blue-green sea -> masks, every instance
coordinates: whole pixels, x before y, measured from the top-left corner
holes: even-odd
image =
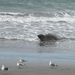
[[[66,10],[75,10],[75,1],[73,0],[0,0],[0,12],[1,10],[4,11],[2,10],[7,11],[14,11],[12,10],[17,11],[22,11],[20,12],[25,11],[45,11],[43,12],[48,11],[50,11],[55,10],[53,11]]]

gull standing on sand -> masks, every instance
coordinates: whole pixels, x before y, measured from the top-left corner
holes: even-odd
[[[17,61],[17,66],[20,67],[20,66],[24,66],[26,65],[22,63],[18,63]]]
[[[20,62],[22,63],[27,61],[23,60],[20,56]]]
[[[6,68],[3,64],[1,68],[2,72],[4,70],[9,70],[7,66]]]
[[[49,64],[51,67],[58,67],[58,65],[53,63],[50,61]]]

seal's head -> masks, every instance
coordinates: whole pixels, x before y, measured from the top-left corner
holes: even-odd
[[[46,40],[45,39],[45,36],[42,34],[41,34],[37,36],[39,37],[38,38],[42,41]]]

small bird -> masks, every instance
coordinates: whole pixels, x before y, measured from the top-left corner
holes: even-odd
[[[20,66],[24,66],[26,65],[22,63],[18,63],[17,61],[17,66],[20,67]]]
[[[23,60],[20,56],[20,62],[22,63],[27,61],[25,60]]]
[[[51,67],[58,67],[58,65],[53,63],[50,61],[49,64]]]
[[[1,68],[2,72],[4,70],[9,70],[7,66],[6,68],[3,64]]]

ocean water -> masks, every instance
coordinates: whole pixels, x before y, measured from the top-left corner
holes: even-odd
[[[75,39],[75,24],[74,26],[75,22],[75,8],[73,7],[75,7],[74,3],[75,5],[74,1],[70,0],[68,1],[62,0],[64,1],[56,0],[28,0],[3,0],[1,1],[0,2],[0,38],[11,39],[20,39],[29,40],[33,40],[35,41],[37,37],[37,34],[44,33],[42,34],[53,33],[58,34],[59,36],[68,38],[73,39]]]
[[[16,56],[16,52],[18,52],[18,56],[20,56],[24,58],[24,54],[22,55],[20,55],[20,53],[25,52],[29,53],[28,54],[26,57],[28,58],[30,52],[34,52],[32,56],[34,56],[36,60],[36,58],[40,58],[41,61],[41,58],[36,56],[41,55],[41,53],[54,53],[54,56],[56,52],[57,53],[56,55],[57,57],[61,55],[59,54],[62,53],[75,54],[75,1],[73,0],[0,0],[0,50],[2,55],[1,55],[4,59],[4,53],[5,55],[5,56],[10,57],[10,53],[13,58],[13,55],[17,58]],[[58,35],[58,36],[67,38],[66,40],[62,40],[55,42],[47,44],[45,44],[41,45],[39,40],[37,36],[39,34],[43,33],[42,34],[52,33]],[[45,54],[47,55],[46,60],[48,56],[49,58],[50,56],[49,54]],[[65,57],[64,54],[60,54],[62,55],[60,59],[62,59],[63,55]],[[44,56],[46,55],[42,54],[44,58],[46,57]],[[70,60],[72,58],[66,58]],[[71,56],[70,54],[69,57]],[[74,56],[73,59],[74,61]],[[48,59],[47,62],[49,59],[48,57]],[[59,59],[58,57],[57,59]],[[12,52],[13,50],[13,53]],[[31,57],[30,58],[31,60]]]

